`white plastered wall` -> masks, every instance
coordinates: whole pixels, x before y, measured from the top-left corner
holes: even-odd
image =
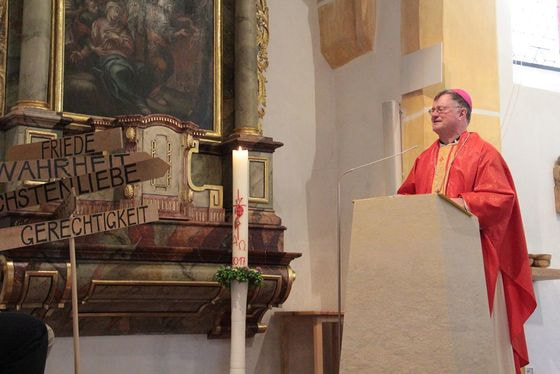
[[[389,156],[384,150],[384,136],[392,137],[392,134],[383,134],[383,122],[382,103],[393,100],[400,102],[400,1],[385,0],[377,2],[376,25],[374,51],[358,58],[336,70],[335,80],[339,170],[339,175],[352,168]],[[343,269],[346,269],[348,260],[352,217],[352,201],[356,199],[393,194],[385,184],[385,169],[394,160],[386,160],[348,174],[341,181],[341,192]],[[343,280],[347,277],[343,273]]]
[[[512,62],[510,20],[510,0],[497,0],[498,28],[500,68],[500,89],[502,116],[502,152],[511,170],[516,186],[521,207],[529,253],[552,253],[551,267],[560,268],[560,215],[555,213],[553,169],[555,160],[560,156],[560,93],[527,87],[521,77],[521,84],[514,84],[512,77]],[[538,306],[525,328],[531,366],[536,374],[560,373],[560,358],[557,351],[560,346],[560,280],[534,282]]]

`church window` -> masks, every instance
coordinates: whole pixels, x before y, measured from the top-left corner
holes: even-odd
[[[560,86],[560,0],[511,0],[511,20],[513,65],[513,78],[515,83],[558,91]]]

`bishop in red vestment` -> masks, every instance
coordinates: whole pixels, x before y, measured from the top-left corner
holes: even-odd
[[[408,177],[398,190],[398,194],[419,194],[442,193],[456,201],[477,216],[479,221],[489,305],[491,314],[498,275],[502,275],[510,336],[513,352],[515,366],[518,371],[529,362],[523,326],[536,306],[521,215],[514,185],[509,169],[500,154],[493,146],[481,139],[478,134],[466,131],[472,108],[471,98],[465,91],[458,89],[441,91],[435,98],[433,107],[430,111],[433,129],[440,138],[418,157]]]

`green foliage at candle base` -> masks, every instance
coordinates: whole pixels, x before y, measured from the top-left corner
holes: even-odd
[[[231,287],[231,282],[235,280],[242,282],[249,282],[249,285],[260,286],[263,281],[263,277],[261,272],[257,270],[244,267],[220,266],[220,267],[214,276],[214,279],[222,285],[226,287]]]

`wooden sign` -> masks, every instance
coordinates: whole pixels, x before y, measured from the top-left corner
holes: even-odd
[[[163,176],[170,166],[165,162],[158,158],[150,158],[150,159],[101,170],[95,172],[69,178],[66,178],[32,187],[19,189],[0,194],[0,214],[20,209],[22,209],[67,198],[74,191],[76,196],[110,189],[157,178]]]
[[[61,219],[70,217],[75,211],[77,207],[77,200],[76,196],[72,193],[64,199],[60,205],[56,209],[54,213],[54,217]]]
[[[16,145],[9,148],[6,153],[6,160],[27,160],[38,159],[61,158],[94,153],[104,151],[115,151],[123,148],[122,130],[120,127],[108,130],[100,131],[49,140],[40,142]]]
[[[87,215],[72,217],[58,220],[46,221],[19,226],[12,227],[0,230],[0,251],[39,244],[66,239],[129,227],[132,226],[156,221],[159,219],[158,210],[155,205],[145,205],[141,206],[117,210],[105,211]]]
[[[11,182],[23,180],[47,180],[55,178],[64,178],[87,174],[114,167],[146,160],[151,158],[149,154],[144,152],[139,152],[130,155],[126,154],[119,154],[107,156],[97,155],[47,159],[25,160],[21,160],[0,162],[0,182]]]

